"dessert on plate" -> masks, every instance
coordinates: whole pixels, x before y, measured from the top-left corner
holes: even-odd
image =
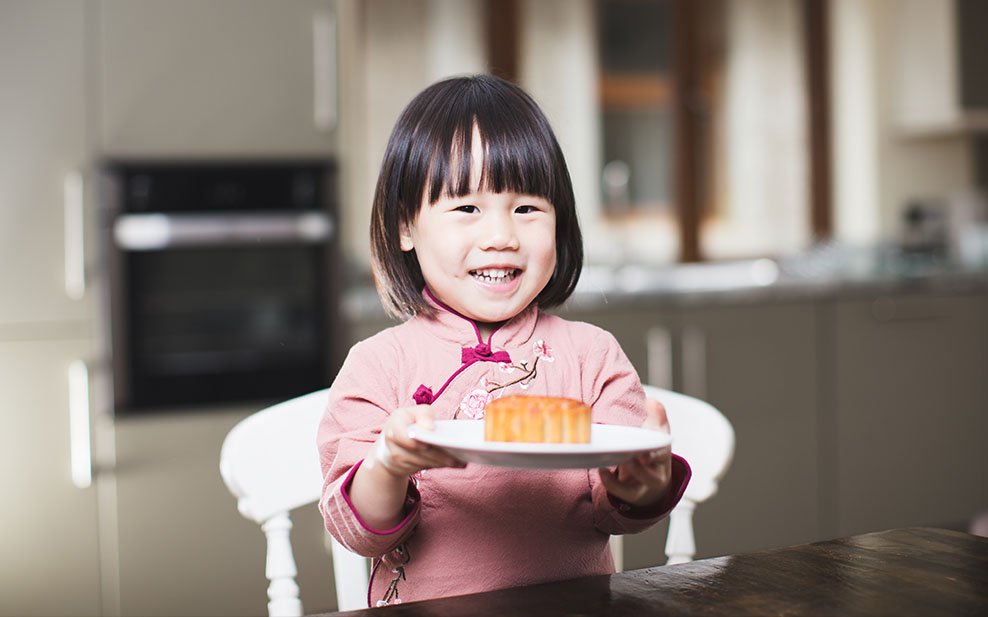
[[[590,443],[591,407],[578,400],[560,397],[520,395],[509,395],[489,402],[485,407],[484,432],[486,441],[544,443]]]

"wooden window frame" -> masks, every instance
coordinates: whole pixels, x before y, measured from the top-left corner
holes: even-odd
[[[702,139],[706,105],[700,87],[704,68],[700,51],[700,28],[704,18],[701,0],[673,0],[674,27],[673,46],[673,112],[676,124],[674,177],[680,236],[680,262],[703,262],[700,233],[704,207],[701,180],[703,176]],[[812,238],[817,242],[830,237],[833,230],[829,54],[830,20],[827,0],[801,0],[802,6],[808,123],[809,150],[808,155],[809,213]]]

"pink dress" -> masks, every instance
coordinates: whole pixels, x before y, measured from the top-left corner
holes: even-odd
[[[373,529],[362,520],[347,497],[349,482],[392,409],[430,401],[437,419],[482,418],[484,404],[492,397],[518,393],[576,398],[592,405],[594,422],[639,426],[644,418],[644,395],[638,375],[611,334],[590,324],[568,321],[532,308],[502,326],[485,342],[472,322],[444,308],[435,319],[418,316],[354,345],[330,391],[329,404],[318,431],[318,444],[325,483],[319,506],[329,532],[352,551],[375,558],[368,603],[421,600],[615,571],[608,545],[609,535],[641,532],[662,518],[677,504],[690,478],[688,463],[674,455],[672,486],[663,502],[647,509],[634,508],[608,495],[595,470],[526,470],[471,464],[464,469],[443,468],[420,472],[410,481],[404,519],[393,529]]]

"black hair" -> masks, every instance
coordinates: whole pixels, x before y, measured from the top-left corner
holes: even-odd
[[[560,305],[572,294],[581,273],[583,258],[582,238],[576,214],[572,184],[562,151],[544,114],[529,94],[513,83],[489,74],[448,78],[431,85],[412,99],[398,118],[387,145],[374,196],[371,223],[371,247],[374,278],[385,309],[397,318],[434,312],[421,293],[425,283],[414,251],[401,251],[400,230],[413,224],[425,197],[432,205],[444,195],[460,197],[470,193],[471,144],[475,126],[485,147],[480,189],[496,193],[508,191],[545,198],[554,206],[556,221],[556,268],[548,283],[534,300],[542,309]]]

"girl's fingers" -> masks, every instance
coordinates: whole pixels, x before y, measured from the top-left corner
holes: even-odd
[[[608,493],[617,497],[620,499],[629,503],[637,503],[645,492],[645,487],[629,478],[621,480],[616,473],[602,467],[599,471],[601,481]]]
[[[417,459],[437,466],[454,459],[444,450],[424,443],[411,438],[406,435],[402,437],[386,434],[384,439],[394,454],[399,455],[405,459]]]
[[[392,438],[386,433],[383,442],[388,449],[390,459],[394,462],[392,467],[400,467],[407,473],[413,473],[421,469],[443,467],[464,467],[463,463],[442,449],[422,443],[410,438]]]
[[[668,487],[671,477],[671,463],[667,451],[658,451],[644,454],[623,463],[613,472],[608,469],[599,469],[601,480],[608,492],[630,503],[640,503],[651,496],[661,495]]]
[[[396,409],[383,428],[376,457],[392,473],[410,475],[422,469],[442,467],[464,467],[463,463],[444,450],[419,441],[408,435],[408,428],[414,424],[427,428],[434,427],[433,413],[430,407],[426,405]]]
[[[422,469],[447,466],[447,457],[424,456],[419,453],[411,452],[394,446],[388,447],[387,442],[381,442],[384,452],[379,454],[377,458],[384,464],[385,468],[395,474],[408,476]]]
[[[412,417],[413,423],[420,425],[424,429],[430,430],[434,428],[434,415],[430,406],[428,405],[417,405],[417,406],[409,408]]]
[[[434,427],[433,413],[428,405],[419,405],[414,407],[404,408],[395,411],[385,427],[387,437],[402,447],[409,450],[424,450],[430,447],[408,436],[408,428],[414,424],[421,426],[426,429],[430,429]]]
[[[664,406],[658,401],[651,399],[646,399],[646,418],[641,427],[654,430],[658,430],[667,433],[671,432],[666,411]]]

